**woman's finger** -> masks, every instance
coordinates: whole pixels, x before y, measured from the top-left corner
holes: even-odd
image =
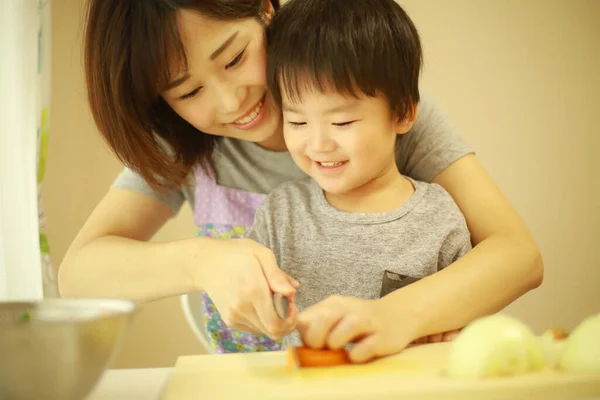
[[[299,288],[299,283],[282,271],[277,264],[276,259],[272,251],[265,247],[262,247],[257,249],[255,253],[259,261],[268,286],[273,293],[280,293],[286,296],[293,294],[296,290],[297,285]]]
[[[254,313],[255,312],[248,313],[247,311],[245,314],[237,313],[233,316],[229,316],[226,319],[223,315],[221,316],[223,320],[228,327],[246,332],[252,333],[259,334],[264,332],[264,328]]]
[[[258,280],[254,284],[256,285],[256,289],[252,291],[251,298],[250,300],[254,306],[254,312],[264,329],[266,329],[262,332],[270,337],[277,339],[288,333],[286,330],[286,323],[285,319],[281,319],[277,313],[273,301],[273,294],[263,274],[259,276],[250,278]]]

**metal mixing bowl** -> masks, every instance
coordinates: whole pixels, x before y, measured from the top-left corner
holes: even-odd
[[[0,302],[0,399],[23,400],[81,400],[92,390],[113,358],[119,350],[123,334],[135,307],[132,302],[121,300],[95,299],[47,299],[36,302],[27,303],[15,302]]]

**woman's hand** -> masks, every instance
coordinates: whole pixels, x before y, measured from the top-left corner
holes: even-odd
[[[425,336],[414,341],[413,340],[413,344],[422,344],[433,343],[446,342],[453,341],[457,337],[461,330],[452,330],[447,332]]]
[[[195,286],[206,291],[216,306],[223,320],[229,327],[253,333],[263,333],[274,339],[281,338],[295,329],[298,311],[295,305],[294,295],[299,283],[279,269],[273,254],[269,249],[254,241],[247,239],[214,239],[209,251],[193,252],[188,267],[197,284]],[[290,304],[288,317],[284,320],[278,317],[273,304],[273,295],[276,291],[288,297]]]

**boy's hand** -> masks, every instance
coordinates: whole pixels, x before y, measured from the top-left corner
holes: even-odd
[[[407,324],[399,320],[401,314],[397,308],[392,313],[383,306],[379,300],[368,300],[350,297],[333,296],[307,309],[299,315],[297,327],[305,345],[314,348],[322,348],[339,349],[350,343],[355,343],[349,353],[350,359],[356,363],[365,362],[377,357],[385,356],[397,353],[404,349],[415,337]]]

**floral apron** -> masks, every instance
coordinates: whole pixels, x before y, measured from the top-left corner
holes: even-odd
[[[198,167],[195,172],[195,189],[194,220],[197,227],[199,236],[207,236],[217,238],[243,238],[251,226],[257,209],[261,202],[265,199],[265,195],[219,186],[214,178]],[[275,341],[264,335],[253,334],[230,328],[225,324],[211,299],[206,293],[202,291],[203,303],[204,327],[206,331],[210,345],[215,353],[250,352],[282,350],[282,341]]]

